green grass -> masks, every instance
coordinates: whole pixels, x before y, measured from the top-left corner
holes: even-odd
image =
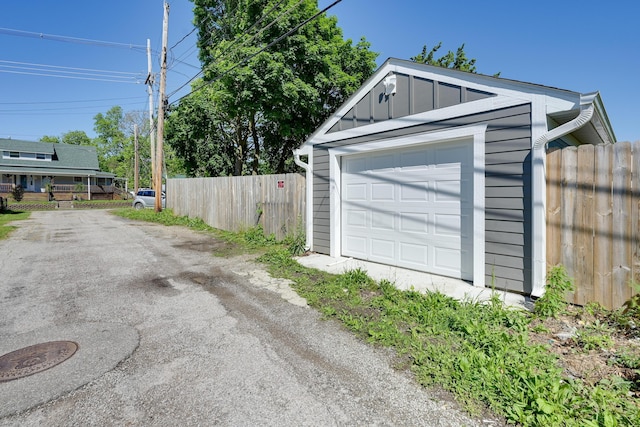
[[[376,283],[359,269],[336,277],[302,267],[282,251],[272,250],[259,259],[268,265],[271,274],[293,280],[298,293],[327,317],[337,319],[359,336],[374,344],[393,347],[424,386],[440,386],[452,392],[460,402],[473,413],[487,407],[506,418],[509,422],[529,426],[632,426],[640,423],[640,408],[628,394],[633,386],[617,376],[591,386],[579,380],[564,377],[557,358],[545,346],[530,344],[528,338],[533,314],[505,307],[496,295],[487,304],[476,301],[458,301],[437,292],[422,293],[399,290],[387,281]],[[606,345],[608,341],[599,332],[584,338],[594,347]],[[561,304],[554,301],[551,313]]]
[[[388,281],[377,282],[358,269],[335,275],[304,267],[291,258],[291,251],[255,229],[241,233],[225,233],[208,229],[197,220],[173,217],[167,210],[158,215],[151,211],[135,211],[131,209],[119,212],[124,216],[151,220],[169,225],[184,225],[210,231],[217,237],[241,248],[262,248],[264,254],[258,259],[265,264],[272,276],[290,279],[296,291],[327,318],[335,319],[363,339],[375,345],[392,347],[401,359],[400,365],[412,371],[418,381],[425,386],[438,386],[448,390],[472,413],[480,413],[485,407],[505,417],[508,422],[525,426],[640,426],[640,407],[631,393],[637,385],[616,376],[610,377],[593,384],[564,376],[558,358],[547,347],[530,343],[529,334],[544,329],[540,325],[532,326],[533,319],[556,316],[563,311],[565,305],[559,297],[572,285],[561,270],[553,270],[548,283],[550,293],[535,314],[505,307],[497,295],[485,303],[472,300],[458,301],[437,292],[422,293],[398,290]],[[575,337],[587,348],[601,348],[608,346],[609,325],[596,324]],[[612,362],[637,369],[640,359],[636,353],[622,353]],[[617,311],[614,316],[619,324],[624,325],[628,315]]]
[[[223,257],[238,255],[245,252],[260,253],[264,252],[267,248],[276,246],[281,247],[287,246],[287,242],[277,242],[273,235],[266,235],[261,227],[251,227],[236,233],[222,230],[211,227],[199,218],[190,218],[186,216],[175,216],[170,209],[165,209],[157,214],[154,209],[144,209],[138,210],[131,208],[121,208],[110,211],[115,215],[131,219],[157,223],[169,226],[184,226],[199,231],[208,233],[221,240],[227,243],[224,247],[221,247],[214,252],[214,255]]]
[[[8,210],[4,212],[0,212],[0,239],[4,239],[8,236],[10,232],[14,230],[16,227],[11,225],[7,225],[8,222],[26,219],[30,216],[30,212],[24,212]]]

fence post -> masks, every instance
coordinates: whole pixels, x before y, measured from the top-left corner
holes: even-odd
[[[612,302],[614,307],[619,307],[629,298],[630,292],[629,286],[631,277],[631,228],[630,224],[631,200],[630,196],[631,180],[631,145],[627,142],[614,144],[613,194],[613,210],[612,214],[613,226],[612,252],[613,272]]]
[[[561,220],[562,225],[561,232],[561,263],[566,269],[569,276],[575,279],[576,273],[575,253],[574,240],[574,229],[572,225],[576,216],[576,204],[577,182],[576,170],[577,166],[577,151],[576,147],[568,147],[562,150],[562,196],[563,206]],[[575,293],[567,294],[567,300],[573,302],[575,297]]]
[[[576,206],[576,214],[574,218],[574,233],[575,263],[574,280],[576,285],[574,297],[574,303],[584,305],[588,302],[593,300],[594,292],[593,286],[594,282],[593,267],[593,218],[594,202],[593,198],[594,170],[594,145],[586,145],[578,147],[577,156]]]
[[[596,291],[593,299],[608,308],[613,308],[611,295],[612,283],[612,247],[611,243],[612,229],[612,157],[613,145],[600,145],[595,148],[595,160],[594,219],[594,251],[593,255],[594,269],[594,284]]]
[[[632,191],[631,195],[632,199],[632,208],[631,212],[632,226],[631,236],[633,237],[632,248],[632,279],[635,284],[640,284],[640,141],[636,141],[632,146],[632,171]],[[640,289],[631,289],[631,295],[640,293]]]
[[[561,184],[562,174],[562,150],[558,148],[552,148],[547,154],[547,213],[546,217],[547,225],[547,270],[551,267],[555,266],[561,263],[561,236],[562,200],[562,188]]]

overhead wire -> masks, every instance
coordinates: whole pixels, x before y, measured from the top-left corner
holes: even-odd
[[[49,40],[72,43],[92,45],[100,46],[104,47],[123,48],[134,50],[138,50],[146,52],[146,46],[140,45],[106,41],[74,37],[57,35],[42,33],[20,30],[0,27],[0,34],[4,34],[23,37],[37,38],[45,40]]]
[[[319,16],[326,12],[343,0],[335,0],[335,1],[309,18],[299,24],[298,25],[259,50],[233,66],[223,73],[195,88],[192,91],[172,102],[168,103],[168,105],[173,105],[190,96],[194,93],[211,84],[223,78],[235,69],[249,61],[259,54],[273,46],[285,38],[293,34],[305,25],[314,20]],[[186,85],[185,84],[178,89],[178,90]],[[176,91],[172,92],[175,94]]]
[[[62,78],[82,80],[97,81],[119,83],[138,84],[143,83],[140,81],[131,81],[111,79],[107,78],[87,77],[74,76],[64,75],[59,75],[43,73],[16,71],[8,70],[4,70],[0,69],[0,73],[5,73],[23,75],[28,75],[50,77]]]
[[[0,60],[0,72],[19,74],[46,75],[52,77],[60,77],[86,79],[93,77],[126,83],[131,83],[126,80],[140,80],[142,77],[142,73],[127,72],[119,71],[61,66],[33,63],[3,60]],[[38,73],[30,73],[34,71]]]
[[[184,36],[177,42],[172,46],[168,49],[170,50],[173,49],[181,43],[198,29],[195,26],[189,33]]]
[[[300,0],[297,4],[280,13],[272,22],[247,39],[243,40],[239,47],[246,46],[246,44],[252,41],[265,30],[269,28],[291,12],[296,7],[300,5],[305,0]],[[194,80],[204,74],[208,67],[203,67],[199,72],[169,94],[166,96],[168,98],[174,95]],[[273,6],[266,12],[254,23],[246,30],[246,33],[250,31],[260,23],[274,10],[286,0],[281,0]],[[224,54],[228,54],[235,45],[239,42],[240,38],[234,38],[230,45],[226,47],[225,52],[219,53],[216,57],[211,60],[212,63],[220,59]],[[212,40],[211,36],[208,41]]]
[[[62,104],[73,103],[96,102],[112,101],[123,100],[138,99],[142,97],[136,96],[138,97],[111,98],[109,98],[86,100],[81,100],[59,101],[33,101],[11,102],[0,102],[0,105],[29,105],[52,104]]]

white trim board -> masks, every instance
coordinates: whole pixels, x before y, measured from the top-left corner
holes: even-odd
[[[473,285],[480,287],[485,287],[485,136],[487,124],[467,126],[433,132],[424,132],[349,146],[340,147],[329,149],[330,183],[330,243],[330,256],[335,257],[340,256],[342,251],[341,244],[342,231],[341,216],[341,157],[386,149],[438,143],[445,143],[449,141],[469,141],[473,148],[473,246]]]

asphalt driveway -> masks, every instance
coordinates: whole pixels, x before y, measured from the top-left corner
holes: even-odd
[[[247,257],[217,258],[210,254],[220,243],[211,237],[182,228],[129,221],[102,211],[34,212],[29,220],[17,222],[18,230],[0,244],[0,356],[31,345],[58,340],[76,342],[79,348],[71,358],[47,370],[0,384],[0,426],[125,425],[165,426],[210,425],[323,425],[415,425],[436,426],[495,425],[494,421],[468,418],[450,400],[441,400],[415,383],[408,375],[394,370],[392,353],[365,345],[332,321],[325,321],[282,281],[273,279]]]

